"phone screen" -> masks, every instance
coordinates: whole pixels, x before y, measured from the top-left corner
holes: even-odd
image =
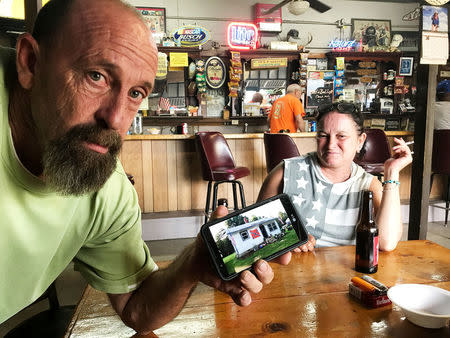
[[[238,273],[251,267],[253,263],[260,259],[270,260],[306,242],[308,235],[287,195],[282,194],[229,215],[222,219],[203,225],[202,233],[220,276],[226,280],[234,278]]]

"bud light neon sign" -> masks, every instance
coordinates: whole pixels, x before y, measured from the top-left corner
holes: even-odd
[[[175,41],[179,41],[181,46],[188,46],[186,47],[194,46],[198,46],[203,44],[207,42],[210,38],[210,34],[208,30],[202,27],[198,26],[193,26],[187,25],[189,26],[183,26],[174,31],[172,35]]]
[[[330,41],[329,46],[330,47],[335,51],[349,51],[353,49],[357,45],[356,40],[339,40],[335,39],[337,40]]]
[[[233,22],[228,25],[227,34],[227,40],[228,44],[231,49],[239,49],[243,50],[254,49],[257,47],[258,35],[258,30],[256,26],[251,23]]]

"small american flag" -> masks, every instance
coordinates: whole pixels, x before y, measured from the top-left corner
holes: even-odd
[[[164,111],[168,111],[171,105],[169,99],[162,97],[160,97],[159,104],[160,109]]]

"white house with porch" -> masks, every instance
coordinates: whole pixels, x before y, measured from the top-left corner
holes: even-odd
[[[266,239],[281,233],[281,229],[277,218],[264,218],[249,223],[245,223],[241,225],[227,229],[227,234],[234,248],[237,258],[252,250],[255,251],[259,248],[261,244],[265,243]]]

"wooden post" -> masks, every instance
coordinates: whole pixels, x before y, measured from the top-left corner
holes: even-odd
[[[42,7],[42,0],[24,0],[25,2],[25,27],[26,31],[31,33],[34,23],[37,14]]]

